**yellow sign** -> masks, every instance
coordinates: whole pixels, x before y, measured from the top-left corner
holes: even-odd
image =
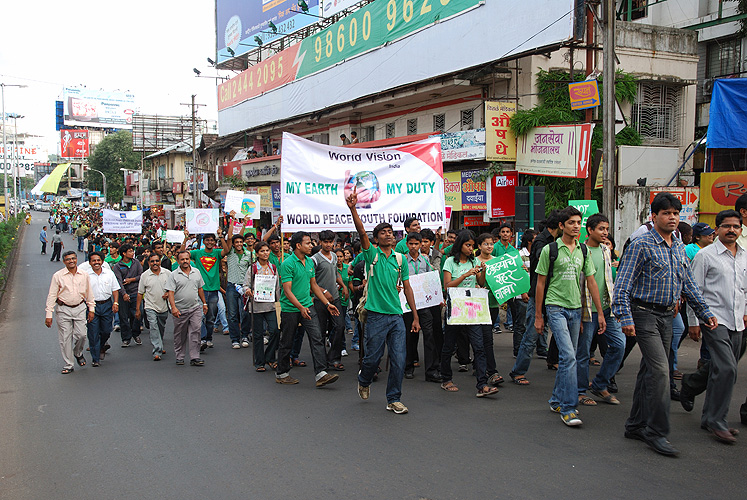
[[[453,211],[462,211],[461,172],[444,172],[444,183],[445,205],[451,206]]]
[[[604,157],[602,154],[600,157],[600,161],[597,172],[594,189],[603,189],[603,179],[604,161]]]
[[[517,143],[516,138],[510,128],[510,121],[516,111],[516,102],[509,102],[486,101],[485,106],[486,140],[486,160],[491,161],[499,161],[516,162]]]
[[[734,209],[736,200],[743,194],[747,193],[747,171],[742,171],[738,172],[710,172],[701,174],[699,220],[708,223],[713,226],[715,219],[715,215],[722,210]]]
[[[597,80],[591,80],[569,84],[569,91],[571,106],[571,110],[578,110],[590,108],[598,106],[600,102]]]

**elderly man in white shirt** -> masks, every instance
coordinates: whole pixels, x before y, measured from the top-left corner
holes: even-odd
[[[89,262],[79,267],[81,271],[88,274],[93,292],[95,303],[94,320],[87,323],[87,333],[92,361],[92,367],[98,367],[104,358],[109,346],[107,342],[112,332],[113,315],[118,311],[118,302],[120,286],[114,274],[108,266],[104,267],[104,256],[99,252],[91,252],[89,256]]]
[[[702,331],[704,341],[711,354],[711,364],[700,427],[710,431],[718,441],[729,444],[734,443],[737,432],[728,426],[727,417],[737,373],[737,366],[747,314],[747,251],[736,243],[742,231],[742,220],[740,214],[733,210],[725,210],[716,215],[717,240],[697,253],[692,262],[692,275],[702,293],[705,301],[718,321],[718,326],[712,330],[707,327],[690,326],[690,335],[693,339],[698,340]],[[690,325],[698,325],[693,311],[689,309]]]

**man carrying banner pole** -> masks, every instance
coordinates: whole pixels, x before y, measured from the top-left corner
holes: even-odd
[[[358,376],[358,395],[365,400],[370,396],[370,386],[384,352],[385,343],[389,351],[390,368],[387,383],[387,409],[397,414],[408,413],[407,407],[400,402],[406,357],[406,334],[398,288],[400,280],[413,316],[411,331],[417,333],[420,329],[419,319],[412,290],[409,283],[409,271],[407,265],[402,266],[401,253],[399,258],[394,250],[395,240],[392,226],[387,223],[380,223],[373,229],[373,236],[379,247],[372,246],[363,223],[356,209],[358,201],[357,186],[346,200],[356,228],[361,240],[361,248],[368,273],[365,308],[367,312],[367,319],[365,329],[365,355]]]

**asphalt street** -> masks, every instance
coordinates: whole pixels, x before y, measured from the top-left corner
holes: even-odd
[[[402,400],[411,411],[404,416],[385,411],[385,381],[374,383],[368,402],[356,396],[355,355],[343,359],[348,367],[337,383],[321,389],[315,388],[312,367],[294,369],[291,374],[302,381],[297,386],[276,385],[272,372],[255,373],[250,349],[232,350],[227,336],[216,335],[216,347],[204,353],[205,367],[175,366],[171,320],[167,323],[166,359],[154,363],[146,334],[143,345],[122,349],[116,332],[111,339],[112,349],[100,367],[76,367],[74,374],[63,376],[56,324],[49,330],[44,325],[44,305],[52,273],[63,266],[39,254],[38,236],[45,214],[34,212],[32,225],[26,228],[0,312],[0,499],[218,498],[231,499],[329,498],[386,499],[704,498],[745,499],[747,429],[739,424],[738,407],[747,395],[747,387],[741,374],[730,413],[730,422],[744,431],[736,446],[721,445],[699,427],[703,396],[697,398],[695,410],[687,414],[676,401],[672,403],[670,440],[682,452],[679,458],[663,458],[639,442],[623,438],[623,424],[628,415],[639,355],[636,349],[617,378],[622,406],[601,405],[581,408],[582,428],[568,428],[547,408],[554,375],[536,357],[527,375],[532,384],[524,388],[506,383],[496,397],[477,399],[471,374],[454,372],[460,392],[448,393],[423,379],[422,370],[414,380],[405,380]],[[499,372],[507,379],[512,363],[510,333],[495,336]],[[698,345],[688,339],[680,352],[680,370],[687,372],[696,368]],[[71,235],[64,236],[66,248],[76,248]],[[301,357],[310,362],[307,341]]]

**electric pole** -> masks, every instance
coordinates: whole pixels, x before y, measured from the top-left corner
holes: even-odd
[[[604,77],[603,94],[603,189],[602,210],[610,220],[610,231],[617,236],[614,232],[616,226],[614,218],[616,194],[616,168],[615,145],[615,127],[616,109],[615,86],[615,0],[604,0],[603,73]]]
[[[196,104],[195,99],[196,95],[192,94],[191,97],[191,104],[183,103],[180,105],[191,106],[191,125],[192,147],[192,170],[193,180],[190,187],[192,199],[193,207],[197,208],[201,206],[201,199],[197,194],[198,190],[197,175],[198,171],[197,166],[196,139],[196,111],[198,106],[206,106],[203,104]]]

